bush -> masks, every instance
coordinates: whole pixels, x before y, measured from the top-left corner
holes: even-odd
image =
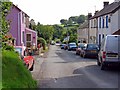
[[[6,43],[2,43],[2,47],[4,51],[5,50],[14,51],[14,47],[12,46],[7,45]]]
[[[38,43],[42,43],[43,49],[44,51],[46,47],[46,40],[43,38],[38,38]]]

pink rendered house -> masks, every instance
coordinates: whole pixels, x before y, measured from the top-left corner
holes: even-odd
[[[29,29],[29,16],[24,12],[16,6],[13,4],[6,18],[8,21],[10,25],[9,31],[9,35],[10,33],[15,40],[14,43],[15,46],[20,46],[26,48],[26,47],[30,48],[30,46],[37,45],[37,32],[33,30]]]

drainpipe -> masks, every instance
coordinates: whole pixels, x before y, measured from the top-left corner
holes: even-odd
[[[17,34],[18,32],[18,37],[17,42],[19,47],[19,43],[20,39],[19,41],[20,38],[19,33],[20,35],[19,30],[20,32],[20,13],[18,13],[18,30]]]
[[[88,20],[88,44],[89,42],[89,32],[90,34],[89,29],[90,31],[89,26],[89,17]]]
[[[98,18],[96,18],[97,25],[96,28],[96,44],[98,44]]]

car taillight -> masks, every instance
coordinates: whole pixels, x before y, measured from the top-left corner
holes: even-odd
[[[103,59],[107,58],[106,57],[106,52],[103,52]]]

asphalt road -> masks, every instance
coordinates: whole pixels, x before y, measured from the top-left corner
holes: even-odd
[[[113,69],[109,69],[104,71],[100,70],[100,68],[96,63],[96,59],[81,58],[80,56],[75,55],[75,52],[73,51],[61,50],[60,47],[53,45],[49,47],[51,48],[50,49],[48,53],[47,53],[48,55],[44,57],[39,57],[36,59],[34,71],[32,72],[33,76],[38,82],[38,87],[41,88],[118,88],[119,78],[118,70]]]

